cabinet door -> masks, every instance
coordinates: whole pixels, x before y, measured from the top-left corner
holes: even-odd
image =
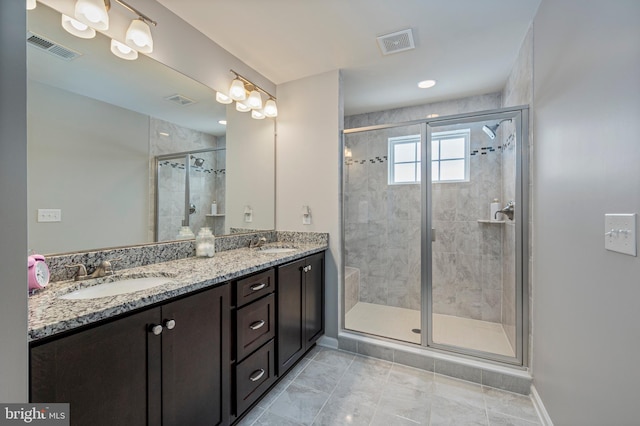
[[[154,424],[154,416],[148,417],[154,409],[147,404],[147,370],[153,370],[159,376],[159,355],[161,339],[148,331],[148,324],[157,324],[160,319],[160,309],[156,308],[136,314],[34,347],[30,351],[31,402],[70,403],[71,425],[139,425]]]
[[[230,285],[223,285],[162,306],[162,317],[164,328],[162,335],[162,425],[211,425],[228,424],[230,408]]]
[[[305,350],[304,325],[304,314],[302,277],[306,260],[302,259],[277,268],[277,297],[278,301],[277,312],[278,323],[277,328],[277,346],[278,374],[282,375],[302,356]]]
[[[305,325],[305,350],[311,347],[315,342],[324,332],[324,266],[324,254],[320,253],[307,258],[307,270],[304,274]]]

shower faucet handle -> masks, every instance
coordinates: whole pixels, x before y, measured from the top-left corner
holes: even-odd
[[[497,219],[497,214],[500,213],[506,215],[509,220],[513,220],[514,213],[515,209],[515,202],[512,200],[507,203],[507,205],[502,209],[497,211],[494,215],[494,219]]]

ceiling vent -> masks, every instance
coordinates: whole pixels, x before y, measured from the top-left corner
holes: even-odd
[[[165,100],[179,104],[181,106],[185,106],[190,105],[195,103],[195,101],[184,96],[179,94],[175,94],[164,98]]]
[[[378,44],[383,55],[387,55],[404,51],[414,49],[415,46],[411,28],[377,37]]]
[[[44,51],[61,59],[68,61],[73,60],[82,55],[81,53],[65,47],[32,32],[27,32],[27,43],[32,46],[42,51]]]

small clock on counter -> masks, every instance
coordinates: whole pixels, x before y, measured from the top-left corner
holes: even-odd
[[[45,257],[38,254],[28,256],[28,288],[30,292],[46,287],[49,282],[50,274],[49,269],[45,262]]]

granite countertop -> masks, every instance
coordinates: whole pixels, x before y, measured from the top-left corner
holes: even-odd
[[[295,252],[269,254],[256,249],[243,248],[216,253],[213,258],[199,258],[193,257],[116,271],[115,275],[83,281],[63,281],[51,283],[44,289],[29,297],[28,340],[34,341],[82,326],[173,298],[197,290],[221,284],[240,277],[326,250],[328,246],[322,243],[310,244],[296,244],[286,245],[297,248]],[[63,300],[59,296],[88,286],[100,284],[105,285],[120,278],[151,277],[167,277],[169,282],[160,286],[127,294],[82,300]],[[272,243],[262,247],[283,247],[284,243]]]

